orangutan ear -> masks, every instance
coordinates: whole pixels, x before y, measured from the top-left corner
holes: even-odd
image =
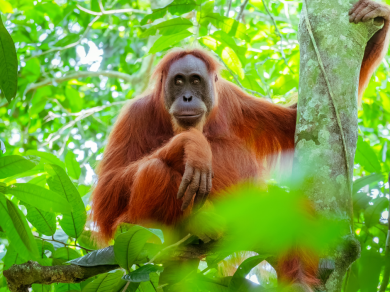
[[[161,78],[160,81],[162,84],[163,78],[163,74],[161,74]]]
[[[215,78],[215,82],[219,81],[218,80],[218,77],[216,73]]]

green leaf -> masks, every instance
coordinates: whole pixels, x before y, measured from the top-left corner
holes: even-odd
[[[9,269],[12,265],[16,264],[20,264],[24,263],[28,261],[29,257],[24,257],[24,255],[20,251],[16,251],[12,246],[14,245],[11,245],[7,247],[7,251],[5,256],[4,256],[2,260],[4,264],[4,270],[5,270]]]
[[[25,67],[23,67],[22,74],[22,75],[26,82],[32,83],[36,81],[40,76],[40,64],[39,59],[35,58],[31,59],[29,59],[26,63]]]
[[[52,96],[53,94],[51,88],[47,86],[45,86],[37,89],[31,101],[31,106],[29,109],[29,116],[31,117],[36,114],[39,114],[45,107],[47,103],[47,98]]]
[[[54,155],[50,153],[38,151],[36,150],[28,150],[26,153],[26,155],[32,155],[40,157],[44,163],[46,163],[55,164],[63,168],[65,168],[65,166],[63,162],[58,158]]]
[[[78,244],[83,247],[89,249],[94,250],[98,249],[98,247],[97,243],[92,234],[92,231],[90,230],[84,230],[78,239]]]
[[[79,91],[75,89],[71,86],[67,86],[65,89],[65,94],[69,102],[70,107],[73,113],[74,112],[78,112],[82,110],[83,108],[83,99],[81,99]]]
[[[63,169],[59,166],[54,164],[46,165],[45,164],[45,168],[50,176],[47,180],[48,185],[52,191],[56,192],[62,196],[69,202],[73,209],[73,211],[69,214],[64,214],[62,220],[60,221],[60,225],[66,234],[76,239],[80,236],[83,231],[87,216],[84,205],[78,192],[76,188],[68,177]]]
[[[114,247],[114,251],[116,260],[123,269],[129,270],[137,258],[139,254],[143,248],[146,242],[153,234],[147,229],[143,227],[137,225],[134,226],[127,232],[118,236],[115,242]]]
[[[3,179],[29,170],[33,168],[38,164],[31,160],[29,160],[21,156],[15,155],[10,155],[12,156],[8,156],[0,157],[0,179]]]
[[[173,18],[175,19],[168,20],[152,26],[140,35],[142,36],[140,37],[146,37],[151,35],[155,35],[158,32],[163,35],[170,35],[182,32],[187,29],[193,26],[192,22],[190,20],[182,18]]]
[[[355,193],[353,197],[353,210],[358,213],[360,210],[364,210],[369,206],[369,202],[373,199],[366,193]]]
[[[355,180],[353,183],[353,194],[356,194],[359,190],[365,186],[370,184],[379,182],[383,180],[384,179],[384,175],[380,173],[375,173],[368,175]]]
[[[151,279],[150,278],[149,274],[155,272],[161,272],[165,269],[162,267],[157,265],[147,264],[126,275],[122,277],[123,280],[131,282],[141,282],[148,281]]]
[[[217,13],[207,13],[209,14],[203,15],[201,21],[201,25],[207,27],[209,23],[220,29],[231,36],[238,37],[236,38],[241,39],[249,42],[250,40],[249,36],[247,34],[247,29],[245,25],[231,18],[226,17],[221,15]]]
[[[152,47],[150,48],[149,53],[150,54],[154,54],[174,45],[175,44],[184,39],[192,35],[192,33],[187,30],[186,30],[179,33],[171,35],[165,36],[164,35],[159,37],[154,43]]]
[[[257,255],[259,256],[255,256],[248,258],[243,262],[240,265],[237,269],[232,278],[229,284],[229,291],[233,292],[240,291],[247,291],[247,279],[245,278],[248,273],[256,266],[266,258],[262,255]]]
[[[4,0],[0,0],[0,11],[3,13],[13,13],[13,9],[11,4],[8,2]]]
[[[55,287],[54,291],[57,292],[66,292],[70,291],[74,292],[76,291],[80,291],[80,284],[76,283],[59,283],[54,286]]]
[[[54,47],[63,47],[76,42],[80,39],[80,35],[78,34],[68,33],[69,34],[65,34],[67,35],[53,44]]]
[[[6,187],[6,193],[16,196],[19,199],[41,210],[49,212],[68,213],[72,212],[72,208],[68,201],[58,194],[45,188],[41,187],[37,185],[26,183],[17,183]]]
[[[355,163],[356,163],[360,164],[363,168],[369,172],[373,172],[380,173],[382,172],[381,165],[374,151],[368,143],[364,141],[363,140],[361,136],[359,136],[358,139],[357,148],[355,158]]]
[[[99,275],[98,278],[94,280],[86,286],[85,287],[82,291],[85,292],[101,292],[112,291],[112,289],[120,280],[124,273],[120,270],[116,270],[111,272]]]
[[[66,247],[62,247],[54,251],[52,258],[54,259],[53,261],[53,265],[57,265],[62,264],[69,261],[80,257],[80,255],[76,250]]]
[[[11,36],[6,29],[3,24],[2,20],[0,15],[0,87],[9,103],[16,96],[17,90],[17,84],[18,64],[16,52],[14,43]],[[0,2],[0,6],[4,3]],[[4,2],[9,4],[9,3],[4,1]]]
[[[150,14],[143,18],[140,25],[144,25],[148,23],[148,21],[153,21],[157,19],[161,18],[168,12],[172,14],[173,15],[181,15],[191,11],[195,9],[197,5],[195,1],[191,0],[175,0],[166,6],[158,9],[154,9],[152,14]]]
[[[32,258],[34,259],[38,259],[39,255],[37,247],[33,236],[25,218],[22,212],[10,201],[2,195],[0,195],[0,225],[5,232],[13,248],[20,253],[23,258],[28,259]]]
[[[241,78],[239,79],[244,79],[245,77],[241,62],[234,50],[224,42],[224,43],[218,40],[217,40],[210,36],[206,36],[201,38],[201,43],[210,48],[211,50],[216,51],[223,61],[227,66],[230,69],[237,75]]]
[[[24,202],[20,203],[22,204],[26,207],[27,211],[27,215],[26,217],[29,222],[38,230],[38,232],[48,236],[53,236],[56,231],[56,217],[55,213],[42,211]]]
[[[68,151],[68,152],[65,158],[65,162],[67,171],[70,177],[71,177],[77,180],[79,179],[81,173],[81,169],[79,164],[76,159],[76,157],[72,151]]]
[[[381,213],[387,208],[389,204],[389,200],[385,197],[381,197],[374,200],[374,204],[369,206],[365,211],[364,214],[365,221],[365,225],[369,228],[374,225],[378,223],[381,216]]]
[[[87,267],[105,265],[118,265],[118,263],[115,258],[114,249],[113,245],[105,248],[94,251],[93,251],[82,257],[71,260],[68,263]]]
[[[47,241],[43,240],[40,238],[36,238],[37,248],[38,246],[39,254],[41,255],[46,251],[50,251],[54,254],[55,251],[54,248],[53,244]]]

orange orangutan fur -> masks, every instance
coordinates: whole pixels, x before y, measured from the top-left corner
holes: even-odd
[[[221,78],[219,74],[220,64],[207,52],[200,49],[182,49],[169,52],[159,63],[152,77],[153,86],[147,95],[124,107],[113,129],[97,172],[99,179],[93,192],[92,219],[99,231],[99,236],[105,241],[111,239],[116,228],[122,222],[145,224],[149,222],[157,222],[168,225],[174,225],[182,219],[184,214],[181,210],[181,201],[176,198],[186,161],[190,161],[200,167],[211,164],[214,174],[211,193],[208,198],[213,202],[221,191],[237,183],[251,179],[264,180],[270,166],[276,162],[279,152],[293,151],[296,119],[296,108],[280,106],[249,95],[237,86]],[[215,106],[200,129],[193,129],[186,131],[178,131],[164,103],[163,88],[167,72],[172,63],[189,54],[194,55],[205,63],[213,81],[217,100]],[[317,283],[316,277],[318,261],[316,257],[301,252],[289,254],[278,266],[279,277],[288,282],[300,282],[310,285]],[[360,91],[366,85],[375,65],[382,54],[364,58],[372,64],[363,63],[360,84]]]

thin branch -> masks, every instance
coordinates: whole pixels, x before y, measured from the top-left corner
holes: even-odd
[[[232,76],[238,85],[245,91],[247,91],[253,94],[255,94],[261,97],[267,98],[268,100],[268,97],[267,97],[262,94],[258,92],[244,87],[238,79],[236,75],[232,72],[225,62],[218,56],[218,57]],[[272,101],[271,99],[270,101]]]
[[[129,101],[125,100],[127,101],[122,101],[114,102],[110,104],[96,107],[88,109],[89,110],[83,110],[80,112],[72,114],[69,114],[69,116],[78,116],[73,120],[59,129],[59,130],[54,133],[50,134],[48,138],[45,143],[41,144],[41,146],[43,146],[51,143],[60,138],[62,133],[67,129],[74,126],[79,121],[107,108],[112,106],[125,104],[125,103]],[[52,120],[56,118],[63,117],[60,115],[56,115],[52,113],[45,117],[45,121],[48,122],[46,121]]]
[[[34,235],[34,237],[42,240],[48,242],[54,242],[59,243],[63,245],[65,246],[63,247],[74,246],[84,250],[88,252],[94,251],[95,250],[85,248],[81,246],[76,244],[77,245],[74,245],[62,242],[63,241],[59,241],[55,239],[54,238],[52,235],[52,239],[47,239],[37,236]]]
[[[114,71],[106,70],[104,71],[83,71],[73,72],[64,76],[56,78],[48,78],[40,82],[31,84],[25,89],[24,96],[30,91],[44,86],[53,84],[53,85],[75,79],[93,77],[99,76],[103,76],[112,78],[116,78],[124,80],[125,82],[132,83],[134,79],[134,77],[128,74],[120,72]]]
[[[78,41],[75,42],[64,47],[53,48],[51,49],[38,54],[25,59],[25,61],[27,61],[33,58],[35,58],[48,54],[52,52],[62,51],[76,46],[80,44],[82,40],[86,37],[90,30],[92,26],[92,25],[102,16],[98,15],[90,22],[84,32],[81,36]]]
[[[184,237],[184,238],[173,244],[163,249],[156,254],[147,264],[153,263],[160,255],[168,250],[172,249],[179,246],[179,245],[183,243],[187,240],[193,235],[189,234],[188,235]]]
[[[96,12],[83,7],[81,5],[77,4],[77,8],[91,15],[99,16],[116,14],[125,13],[131,13],[148,14],[148,12],[142,10],[130,8],[113,10],[106,10],[102,9],[104,7],[100,7],[101,9],[101,12]]]
[[[267,13],[271,19],[275,28],[276,33],[279,35],[280,39],[280,51],[283,59],[286,65],[292,74],[293,73],[294,73],[289,66],[284,52],[283,45],[284,40],[283,36],[279,30],[273,15],[272,15],[267,6],[264,0],[262,0],[263,5]]]
[[[241,21],[240,20],[243,14],[243,12],[246,6],[249,1],[250,0],[246,0],[241,4],[240,9],[240,10],[236,18],[237,21]]]
[[[3,275],[7,278],[8,287],[11,292],[28,292],[31,285],[35,283],[40,284],[65,283],[78,283],[91,277],[119,268],[119,265],[105,265],[90,267],[85,267],[74,265],[41,266],[37,262],[29,261],[26,263],[12,266],[7,270],[3,271]]]
[[[229,1],[228,8],[226,13],[226,17],[229,17],[230,9],[231,11],[232,0],[227,0]]]

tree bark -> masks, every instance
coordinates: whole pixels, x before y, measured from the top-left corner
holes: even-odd
[[[299,28],[300,56],[300,77],[297,122],[295,141],[296,145],[294,158],[293,173],[295,177],[294,181],[300,181],[299,189],[313,202],[317,211],[328,218],[336,218],[346,224],[344,241],[344,245],[330,255],[335,261],[335,270],[325,285],[326,291],[340,291],[344,275],[349,266],[359,257],[360,246],[353,236],[352,190],[353,172],[353,165],[358,135],[357,106],[358,83],[361,64],[366,44],[373,34],[381,27],[373,22],[354,24],[349,22],[348,12],[352,5],[349,0],[303,0],[303,6]]]

